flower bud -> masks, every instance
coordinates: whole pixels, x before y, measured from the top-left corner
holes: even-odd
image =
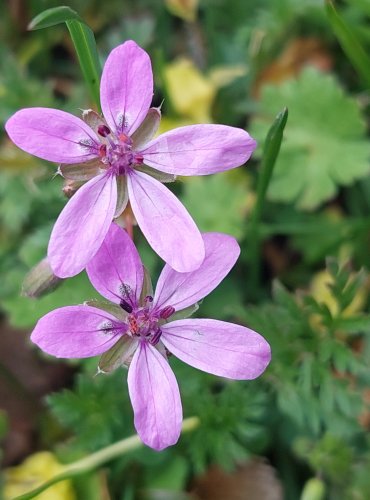
[[[22,295],[32,298],[36,298],[41,296],[54,290],[63,280],[54,275],[52,271],[48,261],[46,257],[39,262],[36,266],[34,266],[26,276],[22,286]]]

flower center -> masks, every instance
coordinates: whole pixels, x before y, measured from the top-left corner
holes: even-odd
[[[153,308],[152,304],[153,300],[152,296],[147,296],[144,301],[144,307],[134,307],[124,299],[122,299],[120,305],[128,313],[127,322],[129,329],[129,334],[147,341],[153,345],[155,345],[159,342],[162,332],[160,327],[164,320],[167,320],[176,310],[171,306],[167,306],[160,310]]]
[[[98,134],[105,139],[99,147],[98,151],[98,155],[102,163],[105,165],[109,172],[115,175],[126,175],[133,165],[142,163],[143,159],[141,155],[136,155],[132,148],[132,139],[124,133],[119,134],[118,136],[114,135],[106,125],[100,125],[98,128]]]

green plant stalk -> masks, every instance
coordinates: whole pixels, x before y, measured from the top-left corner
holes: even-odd
[[[16,497],[14,500],[28,500],[34,498],[47,489],[58,482],[91,472],[107,462],[144,445],[137,434],[108,446],[77,461],[63,467],[60,472],[49,480],[45,482],[38,487],[26,493]],[[199,426],[200,422],[199,417],[189,417],[183,421],[182,428],[182,432],[191,432]]]
[[[66,24],[73,42],[84,78],[86,82],[91,97],[100,112],[101,111],[100,100],[100,85],[101,67],[99,57],[97,52],[94,34],[90,28],[85,24],[73,19],[74,20],[67,20]]]
[[[251,218],[249,234],[250,240],[250,245],[249,249],[251,266],[250,275],[252,290],[257,289],[259,284],[261,263],[260,252],[261,242],[260,225],[266,194],[272,175],[275,164],[280,150],[284,129],[286,125],[288,117],[288,109],[284,108],[277,116],[268,133],[264,145],[261,163],[261,169],[257,184],[257,200]]]
[[[35,30],[42,29],[64,23],[66,23],[76,51],[80,66],[88,88],[91,98],[99,111],[101,110],[100,103],[100,85],[101,67],[96,45],[94,34],[88,25],[83,20],[76,11],[67,6],[61,6],[53,8],[46,9],[33,18],[28,27],[29,30]]]
[[[340,45],[351,63],[362,78],[365,81],[367,86],[370,87],[370,59],[362,46],[352,31],[347,26],[338,12],[335,8],[333,2],[330,0],[326,0],[326,10],[329,21]]]

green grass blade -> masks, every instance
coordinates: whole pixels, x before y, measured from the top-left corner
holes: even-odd
[[[369,88],[370,86],[370,59],[362,46],[354,34],[346,24],[343,19],[335,8],[331,0],[326,0],[326,9],[328,18],[334,32],[342,48],[349,60]]]
[[[68,20],[66,23],[76,50],[81,69],[90,93],[91,97],[100,111],[100,84],[101,68],[94,35],[91,29],[87,25],[76,20]]]
[[[73,19],[83,22],[77,12],[66,6],[61,6],[59,7],[47,9],[42,12],[32,19],[28,26],[28,30],[35,30],[42,29],[48,27],[54,26]]]
[[[101,67],[96,45],[94,34],[87,24],[81,19],[77,12],[65,6],[45,10],[34,18],[29,25],[29,29],[34,30],[52,26],[65,22],[69,31],[76,51],[80,66],[88,88],[91,97],[100,111],[100,85]]]
[[[261,169],[257,184],[257,200],[251,218],[250,233],[250,265],[251,263],[250,276],[253,291],[258,288],[260,272],[260,241],[261,237],[260,230],[260,223],[266,194],[272,175],[273,171],[280,149],[284,131],[288,117],[288,109],[284,108],[277,116],[268,133],[264,145],[261,163]]]

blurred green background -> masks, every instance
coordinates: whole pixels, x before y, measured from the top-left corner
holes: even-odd
[[[245,324],[261,333],[272,344],[272,364],[260,379],[249,382],[230,382],[203,373],[170,359],[180,385],[185,416],[198,415],[202,424],[193,432],[183,436],[177,446],[160,453],[141,448],[113,461],[100,470],[53,487],[37,498],[53,499],[260,500],[366,500],[370,498],[370,400],[369,341],[370,195],[369,90],[366,78],[340,48],[322,0],[112,0],[108,2],[75,0],[68,2],[93,29],[102,64],[112,48],[132,38],[151,54],[155,79],[154,106],[163,102],[161,132],[185,124],[215,122],[246,128],[260,144],[248,166],[213,176],[182,179],[170,186],[186,206],[202,231],[219,231],[235,235],[243,251],[234,271],[202,304],[198,315]],[[97,359],[64,363],[47,357],[30,345],[29,334],[38,318],[55,307],[79,303],[97,296],[84,273],[63,283],[53,292],[37,300],[21,296],[22,281],[29,270],[44,257],[51,228],[65,201],[60,177],[54,178],[56,167],[24,153],[11,144],[3,130],[0,145],[0,436],[3,441],[3,495],[11,499],[52,476],[61,463],[67,463],[135,433],[124,370],[120,369],[111,375],[95,377]],[[80,110],[92,107],[66,26],[60,25],[32,32],[26,30],[33,16],[60,3],[44,0],[3,0],[0,24],[0,124],[21,107],[48,106],[79,114]],[[282,146],[267,194],[257,243],[251,225],[264,140],[276,115],[286,105],[290,111]],[[343,21],[366,53],[370,55],[369,0],[344,0],[335,4]],[[135,238],[143,260],[155,278],[163,265],[135,228]]]

